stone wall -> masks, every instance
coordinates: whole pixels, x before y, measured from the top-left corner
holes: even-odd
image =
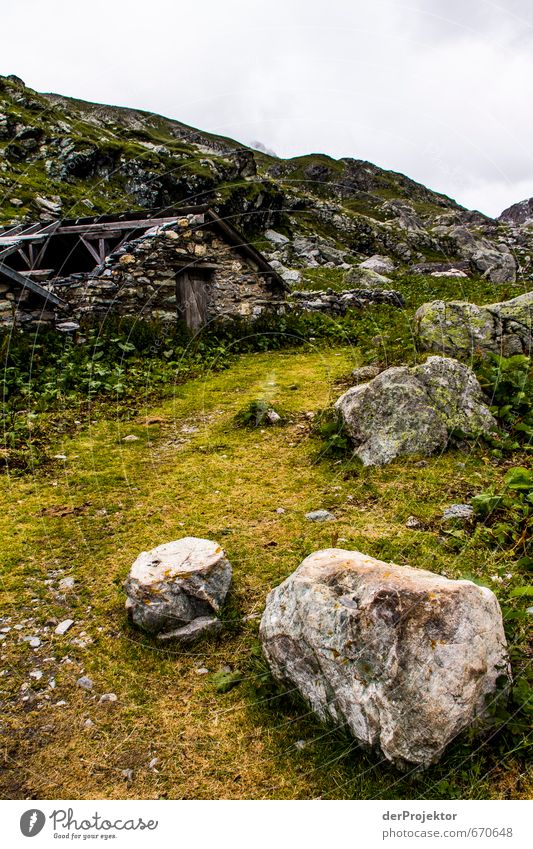
[[[104,264],[89,274],[71,276],[64,280],[54,282],[54,292],[71,306],[71,315],[77,319],[102,318],[108,314],[139,317],[167,322],[177,322],[176,278],[181,269],[197,263],[209,271],[207,321],[217,318],[256,317],[265,311],[284,311],[285,294],[279,285],[270,283],[269,275],[255,267],[250,259],[242,257],[237,248],[228,243],[213,229],[204,223],[204,216],[196,214],[183,217],[178,222],[155,229],[128,243],[107,258]]]
[[[47,306],[45,302],[27,289],[20,290],[8,282],[0,281],[0,329],[10,330],[13,326],[26,330],[35,330],[39,328],[53,325],[55,320],[55,312]]]
[[[291,292],[291,308],[305,311],[326,313],[333,315],[344,315],[348,310],[363,308],[372,304],[385,303],[400,307],[404,307],[404,300],[400,293],[393,290],[353,289],[336,292],[331,289],[318,291],[302,290]]]

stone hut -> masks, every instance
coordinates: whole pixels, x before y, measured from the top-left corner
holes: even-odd
[[[287,285],[262,254],[213,209],[196,207],[170,212],[136,213],[66,221],[0,234],[0,292],[14,305],[10,312],[0,312],[0,322],[22,326],[52,323],[59,329],[71,329],[73,322],[101,321],[110,316],[129,316],[172,323],[182,319],[193,332],[215,320],[258,317],[266,312],[277,313],[285,311]],[[35,313],[35,298],[47,308]]]

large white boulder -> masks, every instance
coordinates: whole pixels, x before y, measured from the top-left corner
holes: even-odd
[[[231,583],[232,569],[223,549],[215,542],[200,538],[186,537],[159,546],[147,552],[142,552],[133,564],[124,585],[127,594],[126,607],[129,617],[133,624],[163,640],[174,639],[189,642],[201,635],[219,629],[221,623],[217,617],[223,604]]]
[[[365,465],[383,465],[400,456],[411,454],[429,455],[445,449],[454,432],[478,437],[496,429],[496,423],[489,410],[477,378],[467,366],[453,359],[434,356],[422,364],[411,368],[402,366],[389,368],[368,382],[351,388],[336,401],[335,408],[354,444],[354,452]]]
[[[328,549],[309,555],[292,575],[269,594],[260,629],[263,650],[275,678],[291,688],[296,688],[320,719],[348,729],[361,744],[381,751],[386,758],[400,767],[416,764],[426,766],[438,760],[446,747],[466,728],[483,724],[490,706],[506,687],[510,675],[501,612],[496,598],[490,590],[465,580],[454,581],[427,571],[383,562],[355,551]]]

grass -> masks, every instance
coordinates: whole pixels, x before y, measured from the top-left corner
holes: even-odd
[[[1,793],[14,798],[526,798],[533,784],[521,751],[502,750],[491,740],[458,740],[439,765],[425,772],[401,773],[358,749],[352,739],[319,724],[302,704],[273,686],[258,652],[257,627],[266,594],[313,551],[334,544],[457,577],[467,574],[490,584],[498,554],[466,544],[454,553],[441,532],[439,518],[445,505],[465,499],[503,477],[505,466],[489,460],[481,447],[436,456],[420,467],[415,457],[375,470],[320,458],[320,445],[312,435],[312,417],[340,393],[345,376],[360,362],[360,352],[349,347],[320,350],[309,346],[302,350],[243,355],[230,369],[177,386],[171,399],[136,410],[127,421],[122,410],[89,412],[75,434],[56,444],[56,452],[67,457],[31,476],[5,478],[1,501],[3,627],[11,627],[0,648],[5,768],[0,776]],[[184,535],[206,536],[222,543],[234,568],[233,589],[224,615],[227,627],[220,637],[187,650],[162,649],[127,624],[121,584],[138,552]],[[283,409],[289,422],[283,427],[252,431],[234,426],[234,416],[247,402],[260,398]],[[338,521],[323,525],[306,522],[303,514],[320,506],[333,511]],[[239,672],[243,681],[221,693],[221,675]],[[62,637],[54,634],[55,621],[72,618],[74,626]],[[87,693],[74,685],[82,673],[94,679],[94,691]],[[407,530],[404,522],[412,513],[422,521],[424,530]],[[58,582],[69,575],[76,581],[73,592],[61,593]],[[43,645],[33,650],[23,639],[39,630]],[[99,695],[116,692],[117,703],[98,704]],[[44,672],[39,682],[29,677],[35,668]],[[146,426],[145,415],[162,420]],[[139,440],[122,442],[131,433]]]

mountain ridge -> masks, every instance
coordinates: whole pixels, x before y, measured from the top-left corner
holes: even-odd
[[[383,169],[368,161],[317,153],[282,159],[227,137],[210,133],[150,111],[90,102],[54,93],[41,94],[30,89],[18,77],[0,77],[0,190],[4,198],[0,208],[0,225],[9,226],[16,222],[171,206],[186,202],[211,203],[224,215],[237,217],[247,238],[254,238],[278,262],[291,268],[346,265],[376,253],[390,255],[398,264],[410,267],[426,263],[453,264],[466,263],[473,273],[483,274],[498,283],[529,273],[532,236],[523,222],[504,213],[497,219],[465,208],[443,193],[437,192],[403,174]],[[278,231],[290,240],[283,250],[264,239],[266,230]]]

